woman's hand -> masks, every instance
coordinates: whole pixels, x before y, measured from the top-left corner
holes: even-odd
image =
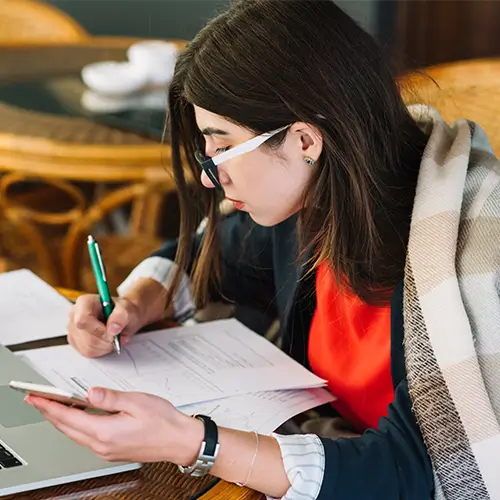
[[[29,396],[24,400],[41,412],[46,419],[75,442],[89,449],[101,458],[108,461],[152,462],[166,461],[185,466],[194,462],[199,453],[204,434],[203,423],[180,412],[170,403],[162,398],[142,393],[122,392],[99,388],[94,388],[89,393],[89,400],[92,405],[102,410],[116,413],[110,415],[92,414],[35,396]]]
[[[68,340],[71,345],[84,356],[94,358],[109,354],[113,349],[113,338],[120,333],[120,342],[125,345],[130,341],[131,337],[144,326],[153,322],[158,321],[172,313],[174,309],[165,307],[166,291],[161,284],[151,278],[142,278],[137,280],[124,296],[115,300],[115,307],[106,324],[104,323],[101,303],[97,295],[84,295],[78,298],[70,313],[68,327]]]
[[[182,466],[192,465],[198,456],[204,436],[204,423],[179,412],[167,401],[158,397],[141,393],[128,393],[94,387],[89,393],[89,400],[93,406],[103,410],[119,413],[108,415],[96,415],[35,396],[29,396],[24,400],[39,410],[48,421],[75,442],[89,449],[103,459],[110,461],[145,462],[167,461]],[[276,440],[269,436],[260,436],[257,450],[254,434],[219,427],[220,452],[211,472],[216,476],[231,482],[245,482],[248,478],[248,486],[275,498],[282,498],[290,486],[282,461],[280,449]]]
[[[120,342],[124,344],[129,342],[131,337],[145,324],[138,306],[128,298],[115,299],[115,307],[106,325],[104,323],[101,303],[97,295],[84,295],[79,297],[70,311],[69,320],[67,328],[68,342],[84,356],[94,358],[102,356],[113,351],[113,338],[120,333]]]

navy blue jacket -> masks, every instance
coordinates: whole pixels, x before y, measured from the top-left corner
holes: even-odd
[[[433,476],[430,461],[414,416],[408,391],[404,361],[403,340],[402,283],[395,290],[391,307],[391,370],[395,393],[394,402],[389,406],[388,418],[381,418],[377,430],[367,430],[360,438],[344,439],[322,439],[326,458],[325,476],[318,500],[425,500],[433,497]],[[307,345],[310,326],[315,307],[315,278],[313,273],[304,274],[305,267],[298,260],[295,217],[269,228],[257,226],[246,213],[238,212],[222,221],[221,240],[221,263],[222,281],[221,290],[214,291],[213,299],[222,298],[273,313],[280,319],[283,350],[307,367]],[[157,254],[171,259],[175,257],[176,242],[168,242]]]

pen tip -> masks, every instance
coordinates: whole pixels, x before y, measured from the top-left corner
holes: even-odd
[[[93,243],[94,241],[94,237],[93,239],[92,235],[88,235],[87,242],[89,243]]]
[[[117,354],[120,354],[121,352],[121,348],[120,343],[117,336],[115,336],[113,340],[114,348],[114,349]]]

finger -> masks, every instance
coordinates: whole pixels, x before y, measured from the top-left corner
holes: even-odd
[[[79,317],[75,315],[75,320],[74,324],[75,328],[78,332],[83,332],[87,335],[100,339],[106,338],[107,333],[105,325],[100,321],[94,317],[89,316],[85,317]]]
[[[112,312],[108,319],[106,326],[107,332],[114,335],[125,333],[126,328],[130,322],[130,314],[128,301],[119,299],[116,303],[115,307]]]
[[[24,400],[29,404],[36,408],[44,417],[51,424],[58,430],[63,433],[78,444],[83,446],[89,449],[102,458],[109,461],[116,460],[116,452],[112,452],[117,447],[116,434],[117,423],[114,416],[110,415],[91,415],[81,410],[70,408],[55,402],[34,396],[29,396]]]
[[[137,328],[136,325],[128,325],[120,334],[120,341],[124,343],[128,343],[137,332]]]
[[[95,337],[101,338],[106,335],[106,327],[99,319],[99,314],[95,307],[96,302],[95,297],[87,295],[78,298],[73,310],[72,321],[69,330],[71,331],[74,329],[85,332]]]
[[[96,439],[90,438],[81,432],[70,427],[64,424],[58,423],[57,425],[53,424],[55,428],[77,444],[88,449],[104,460],[111,461],[115,460],[116,452],[112,454],[112,447]]]
[[[72,339],[68,337],[69,342],[79,353],[88,358],[96,358],[101,357],[112,352],[113,350],[113,345],[111,341],[107,342],[93,338],[92,342],[88,342],[85,338],[81,339]]]
[[[83,315],[91,315],[99,319],[103,318],[102,306],[98,295],[94,294],[86,294],[78,297],[75,302],[73,309],[78,313],[83,313]]]
[[[30,395],[25,401],[36,409],[50,422],[57,428],[61,425],[80,433],[87,439],[95,439],[102,427],[109,424],[103,420],[112,416],[92,415],[80,409],[73,408],[41,397]]]
[[[120,343],[122,347],[129,344],[131,340],[132,336],[131,335],[127,335],[121,334],[120,337]]]
[[[97,408],[103,410],[110,412],[124,412],[130,414],[136,414],[141,405],[142,399],[142,395],[137,393],[119,391],[98,387],[90,388],[88,395],[88,399],[91,404]]]
[[[99,357],[109,353],[113,350],[112,340],[113,336],[106,334],[105,338],[100,338],[91,336],[86,332],[73,328],[68,330],[68,334],[67,337],[68,343],[84,356],[91,358]]]
[[[116,455],[106,443],[103,443],[96,439],[90,437],[78,430],[59,422],[52,422],[48,419],[47,419],[55,428],[77,444],[88,449],[104,460],[110,461],[117,460]]]
[[[111,461],[119,459],[117,453],[112,451],[117,445],[110,445],[109,442],[103,442],[93,435],[92,436],[82,431],[53,418],[45,411],[41,410],[39,411],[46,419],[55,428],[77,444],[86,448],[105,460]],[[99,431],[94,434],[98,435]]]
[[[76,443],[82,446],[89,448],[89,444],[91,443],[89,436],[79,431],[59,422],[52,422],[47,418],[48,421],[59,431],[65,435]]]

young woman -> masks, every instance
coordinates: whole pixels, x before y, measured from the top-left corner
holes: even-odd
[[[284,349],[327,380],[337,398],[336,409],[362,436],[350,439],[332,439],[318,435],[262,436],[219,428],[202,419],[185,416],[162,399],[148,395],[93,389],[88,397],[95,406],[120,412],[110,416],[91,415],[37,398],[28,398],[60,431],[108,460],[169,461],[200,473],[209,472],[228,481],[243,483],[274,498],[315,500],[461,498],[500,498],[500,482],[496,462],[500,453],[499,408],[499,302],[500,169],[480,128],[462,119],[449,127],[430,107],[405,107],[386,61],[373,39],[330,1],[288,0],[241,0],[206,26],[179,58],[169,96],[169,130],[173,165],[182,204],[181,237],[138,266],[121,288],[121,297],[107,325],[101,323],[97,297],[85,296],[74,306],[69,325],[69,341],[85,356],[99,356],[110,352],[114,334],[126,342],[140,327],[161,317],[169,303],[180,316],[191,309],[190,288],[200,306],[213,299],[273,308],[280,320]],[[219,218],[218,208],[223,198],[232,201],[237,213]],[[203,439],[210,444],[209,457],[201,467],[197,460]],[[198,178],[199,195],[188,196],[186,177]],[[196,234],[201,209],[207,217],[205,229]],[[216,441],[220,446],[216,459],[213,447]],[[191,288],[183,271],[191,274]]]

